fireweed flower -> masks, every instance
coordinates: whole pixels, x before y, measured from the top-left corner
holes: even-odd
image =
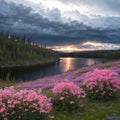
[[[62,94],[67,95],[69,90],[70,94],[75,95],[79,98],[84,98],[85,97],[85,93],[84,90],[72,82],[62,82],[58,83],[53,87],[52,92],[55,94]]]
[[[52,102],[57,106],[58,109],[64,110],[71,111],[77,108],[78,107],[79,107],[80,100],[84,98],[86,95],[84,90],[72,82],[62,82],[58,83],[53,87],[52,92],[56,97],[55,101]]]
[[[96,69],[92,72],[88,72],[85,76],[85,80],[83,82],[83,86],[84,86],[88,97],[95,99],[106,99],[110,98],[115,97],[115,93],[119,90],[120,90],[120,80],[118,76],[118,74],[111,70],[107,69],[102,70]]]
[[[37,115],[36,117],[44,120],[44,115],[45,115],[50,112],[50,111],[52,107],[51,99],[41,93],[41,89],[37,90],[25,90],[27,89],[17,91],[17,90],[14,89],[14,87],[8,87],[10,88],[1,89],[0,92],[0,119],[7,120],[13,120],[15,119],[20,120],[25,118],[25,119],[32,120],[33,118],[29,118],[28,116],[34,116],[34,117],[35,120],[35,115]],[[28,117],[27,119],[25,117],[27,116]]]

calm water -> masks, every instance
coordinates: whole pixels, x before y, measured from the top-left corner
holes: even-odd
[[[59,63],[57,63],[50,65],[34,68],[28,68],[24,70],[25,69],[15,70],[9,70],[9,74],[10,72],[11,76],[14,76],[17,81],[27,81],[35,79],[44,77],[53,75],[68,71],[68,70],[72,70],[85,66],[92,65],[97,63],[101,63],[102,60],[101,59],[85,58],[78,58],[67,57],[63,58],[60,58],[60,59]],[[1,75],[4,76],[5,76],[8,71],[1,71]]]

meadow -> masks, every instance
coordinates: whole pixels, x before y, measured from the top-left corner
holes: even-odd
[[[96,66],[100,69],[95,69],[96,65],[91,66],[89,66],[76,70],[73,72],[69,71],[60,75],[54,76],[53,77],[49,77],[49,82],[47,81],[46,81],[40,82],[40,79],[34,81],[23,83],[18,84],[13,87],[4,87],[6,88],[0,90],[0,114],[1,120],[23,120],[21,119],[29,120],[27,119],[36,120],[40,119],[43,120],[119,120],[120,118],[120,71],[119,67],[120,63],[119,61],[115,61],[117,62],[114,62],[102,64]],[[74,79],[73,76],[70,80],[71,75],[70,72],[75,74],[74,75]],[[58,77],[61,78],[57,82]],[[67,77],[66,76],[70,78],[64,78],[62,77]],[[50,78],[54,80],[50,81]],[[45,87],[45,82],[46,82],[46,86]],[[88,67],[89,69],[86,68]],[[42,78],[45,79],[47,78]]]

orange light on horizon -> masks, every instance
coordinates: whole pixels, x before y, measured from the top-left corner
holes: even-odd
[[[101,50],[109,50],[116,49],[120,49],[120,44],[116,44],[108,43],[98,42],[90,40],[89,41],[85,41],[85,42],[74,45],[63,45],[51,46],[47,47],[49,48],[56,51],[66,52],[70,53],[68,52],[73,52],[86,51]]]
[[[68,52],[72,52],[79,51],[79,49],[73,45],[68,45],[64,46],[55,46],[51,48],[56,51]]]

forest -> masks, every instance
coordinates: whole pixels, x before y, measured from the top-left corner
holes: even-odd
[[[84,51],[80,52],[66,53],[60,53],[60,56],[65,57],[77,57],[92,58],[100,58],[115,59],[120,59],[120,50],[98,50],[96,51]]]
[[[30,41],[32,40],[27,40],[24,35],[23,38],[14,35],[10,35],[6,32],[7,33],[2,33],[1,31],[0,36],[0,66],[1,68],[8,67],[21,66],[28,65],[44,64],[53,62],[57,59],[58,59],[57,53],[51,50],[46,48],[46,45],[42,44],[38,44],[33,42]]]

